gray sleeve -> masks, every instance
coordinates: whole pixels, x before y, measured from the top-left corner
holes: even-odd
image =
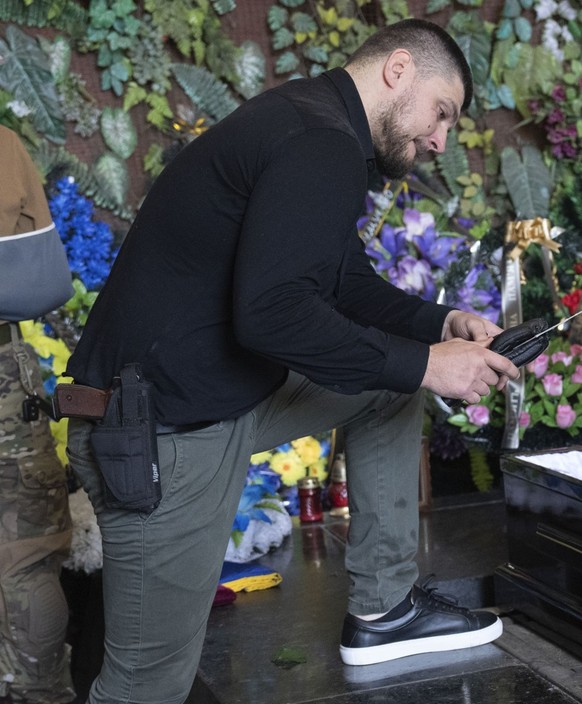
[[[67,301],[74,293],[71,281],[71,275],[64,248],[54,224],[36,231],[0,238],[0,320],[17,321],[35,318],[58,307]]]

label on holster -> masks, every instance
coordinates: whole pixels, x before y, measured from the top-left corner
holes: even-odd
[[[105,483],[105,502],[108,507],[149,512],[153,511],[161,499],[161,488],[158,462],[156,424],[152,398],[152,385],[143,378],[139,364],[130,364],[121,369],[121,383],[112,393],[103,421],[97,423],[91,433],[91,444]]]

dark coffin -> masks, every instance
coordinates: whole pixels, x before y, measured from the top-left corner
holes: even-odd
[[[501,461],[507,514],[508,562],[497,570],[495,576],[496,600],[498,604],[509,604],[522,612],[538,623],[577,644],[576,651],[582,643],[582,481],[554,470],[535,464],[535,457],[543,453],[523,453],[516,456],[505,456]],[[571,457],[562,453],[582,453],[582,445],[543,452],[544,456],[560,453],[555,466]]]

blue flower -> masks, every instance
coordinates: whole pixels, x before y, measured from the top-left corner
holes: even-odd
[[[235,518],[233,527],[233,531],[239,531],[244,532],[248,527],[251,520],[258,520],[266,522],[270,524],[272,522],[268,515],[260,508],[255,505],[269,494],[265,485],[257,484],[248,484],[243,490]]]
[[[71,270],[80,278],[87,290],[99,290],[107,277],[116,254],[113,235],[107,223],[94,220],[94,207],[91,201],[78,193],[78,186],[72,179],[64,178],[56,182],[56,192],[49,200],[49,206],[53,220],[64,244]]]

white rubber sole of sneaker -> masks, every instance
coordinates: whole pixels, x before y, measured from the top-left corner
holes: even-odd
[[[417,639],[376,646],[356,648],[340,646],[340,653],[342,661],[348,665],[366,665],[375,664],[418,654],[447,651],[468,648],[486,644],[501,636],[503,629],[502,621],[498,618],[496,622],[485,628],[476,631]]]

